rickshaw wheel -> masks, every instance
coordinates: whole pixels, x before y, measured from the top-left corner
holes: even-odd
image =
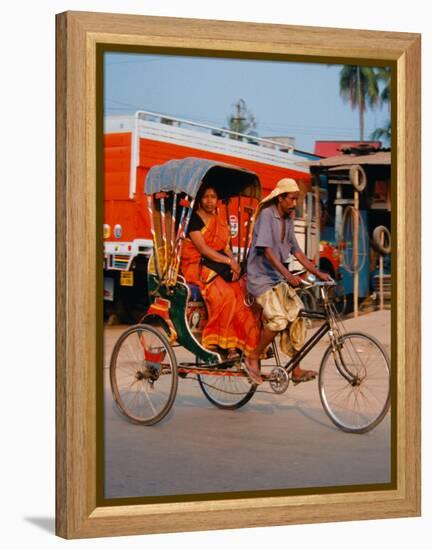
[[[197,377],[201,388],[205,396],[211,403],[219,408],[227,410],[233,410],[238,409],[248,403],[255,393],[257,389],[257,385],[251,383],[247,377],[243,377],[226,374],[226,371],[221,371],[222,374],[208,375],[198,374]],[[197,357],[197,364],[201,363]]]
[[[178,383],[177,362],[173,351],[165,335],[157,329],[149,325],[142,324],[131,327],[120,336],[114,347],[110,363],[110,380],[113,397],[120,411],[132,422],[143,425],[151,425],[155,424],[164,418],[173,405],[177,391]]]

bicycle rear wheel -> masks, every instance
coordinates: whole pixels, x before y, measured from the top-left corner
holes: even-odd
[[[206,398],[214,405],[221,409],[232,410],[238,409],[248,403],[255,393],[258,386],[250,382],[248,378],[242,375],[236,375],[235,369],[231,368],[224,371],[220,370],[220,374],[200,374],[197,376],[199,384]]]
[[[321,363],[319,375],[319,391],[322,404],[324,409],[332,421],[342,430],[351,433],[364,433],[372,429],[380,423],[385,416],[390,406],[390,363],[386,352],[379,342],[369,335],[358,332],[352,332],[341,336],[337,351],[333,351],[331,344],[327,349]]]
[[[150,425],[157,423],[169,412],[175,399],[178,383],[176,358],[166,337],[158,330],[151,326],[143,324],[134,326],[125,331],[118,340],[113,350],[110,365],[110,380],[113,397],[120,410],[128,419],[137,424]]]

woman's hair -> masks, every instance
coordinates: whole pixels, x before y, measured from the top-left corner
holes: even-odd
[[[216,188],[213,184],[209,183],[206,183],[201,186],[196,198],[196,203],[199,205],[203,196],[207,190],[212,189],[215,193],[218,198],[220,197]]]

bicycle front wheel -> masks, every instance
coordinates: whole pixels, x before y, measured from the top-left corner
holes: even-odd
[[[110,364],[110,380],[113,397],[121,412],[132,422],[144,425],[151,425],[160,421],[170,410],[175,399],[178,383],[176,358],[166,337],[158,329],[144,324],[131,327],[122,334],[116,344],[113,351]]]
[[[299,296],[303,303],[304,307],[305,310],[310,311],[315,311],[317,308],[317,306],[315,297],[312,292],[308,289],[303,289],[299,294]]]
[[[328,296],[329,300],[334,306],[337,312],[340,316],[344,315],[347,305],[347,300],[345,291],[344,287],[340,282],[335,285],[328,288]]]
[[[359,332],[353,332],[342,335],[335,351],[331,345],[327,348],[321,363],[319,375],[319,391],[322,404],[324,409],[332,421],[342,430],[351,433],[364,433],[371,430],[380,423],[385,416],[390,406],[390,363],[386,352],[380,343],[370,336]]]

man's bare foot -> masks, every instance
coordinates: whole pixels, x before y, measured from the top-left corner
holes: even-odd
[[[261,376],[260,373],[258,359],[249,357],[246,357],[244,361],[244,366],[246,371],[253,382],[259,385],[263,383],[264,381]]]
[[[318,372],[317,372],[313,370],[304,370],[299,367],[295,367],[292,372],[291,376],[292,380],[295,385],[302,382],[306,382],[312,380],[313,380],[318,376]]]

